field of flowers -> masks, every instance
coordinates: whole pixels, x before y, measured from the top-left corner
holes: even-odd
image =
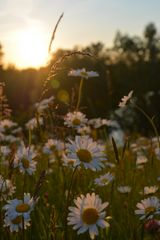
[[[63,116],[56,113],[55,97],[46,98],[35,104],[35,116],[22,127],[9,118],[1,118],[0,127],[0,240],[70,240],[74,239],[124,240],[160,239],[160,152],[159,148],[160,144],[157,129],[153,121],[139,106],[134,106],[147,118],[153,131],[153,136],[148,138],[135,134],[125,137],[121,145],[117,144],[116,140],[108,134],[108,129],[113,125],[111,120],[99,118],[88,120],[81,107],[81,98],[83,94],[83,82],[98,76],[97,72],[78,69],[69,72],[69,76],[80,82],[75,106],[68,106],[68,112]],[[127,108],[129,104],[134,104],[134,94],[132,90],[128,95],[124,96],[117,104],[117,108]]]

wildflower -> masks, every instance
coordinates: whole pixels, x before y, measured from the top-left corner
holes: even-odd
[[[46,154],[51,154],[55,152],[60,152],[64,150],[64,143],[60,140],[52,139],[48,139],[47,143],[46,141],[44,148],[43,146],[43,152]]]
[[[110,126],[111,124],[111,120],[104,119],[98,118],[94,118],[96,119],[90,119],[88,122],[88,124],[92,125],[94,128],[99,128],[103,126]]]
[[[0,121],[0,127],[3,129],[7,129],[17,126],[17,123],[14,122],[8,119],[3,119],[5,120]]]
[[[17,187],[13,186],[13,185],[11,181],[12,180],[6,179],[4,179],[1,174],[0,176],[0,200],[7,200],[5,199],[9,196],[13,196],[11,195],[15,192],[15,188]]]
[[[145,186],[144,189],[144,195],[154,194],[154,193],[158,191],[158,187],[156,186],[149,186],[151,187]]]
[[[160,159],[160,148],[158,147],[157,146],[154,150],[156,156],[159,161]]]
[[[34,202],[29,193],[24,193],[24,197],[23,200],[16,199],[10,200],[7,203],[3,208],[5,211],[5,217],[4,222],[5,222],[4,226],[6,226],[10,227],[10,231],[12,232],[14,231],[18,232],[19,229],[22,229],[23,222],[24,220],[24,227],[25,229],[29,225],[30,218],[30,214],[33,209],[34,205]]]
[[[54,98],[52,95],[51,97],[47,99],[43,99],[42,101],[35,104],[35,106],[37,110],[37,112],[41,113],[48,108],[51,103],[53,102]]]
[[[92,71],[86,71],[86,70],[84,67],[83,69],[71,70],[68,74],[68,76],[77,77],[81,77],[87,79],[93,77],[97,77],[100,75],[96,72]]]
[[[138,155],[136,161],[136,165],[141,165],[146,163],[147,161],[148,163],[148,160],[146,156],[142,155]]]
[[[154,234],[160,231],[160,221],[155,219],[151,219],[147,221],[144,225],[144,227],[145,231],[151,234]]]
[[[133,94],[133,91],[130,91],[128,95],[123,97],[121,100],[121,101],[118,106],[121,107],[125,107],[127,103],[131,98]]]
[[[91,128],[88,126],[85,126],[78,128],[77,131],[80,135],[87,135],[91,134]]]
[[[3,157],[5,157],[9,155],[11,151],[9,147],[7,146],[0,146],[0,153],[1,153]]]
[[[74,111],[73,113],[71,112],[67,113],[67,114],[64,118],[64,125],[69,126],[67,127],[79,128],[85,126],[85,125],[87,122],[88,121],[85,115],[85,114],[82,113],[78,111]]]
[[[63,164],[63,166],[69,167],[73,167],[72,168],[76,166],[76,161],[77,160],[73,159],[68,158],[64,153],[62,158]]]
[[[121,186],[117,187],[117,190],[121,193],[130,193],[131,191],[131,187],[129,186]]]
[[[108,202],[102,203],[102,201],[99,196],[94,193],[90,194],[88,192],[86,196],[82,195],[73,201],[75,202],[76,207],[69,207],[70,212],[67,219],[68,219],[68,225],[74,225],[73,228],[75,230],[79,229],[78,230],[77,234],[80,234],[89,231],[90,238],[93,239],[98,235],[98,230],[97,226],[104,228],[109,227],[109,223],[104,220],[106,215],[106,211],[102,211],[110,204]]]
[[[28,121],[25,125],[27,129],[33,130],[33,129],[38,127],[38,123],[39,125],[43,125],[43,119],[41,116],[40,118],[36,119],[38,118],[33,118]]]
[[[67,157],[70,159],[75,159],[76,161],[76,165],[78,165],[82,164],[86,169],[99,170],[104,167],[104,164],[101,162],[106,160],[106,157],[104,152],[105,148],[103,145],[101,145],[94,141],[88,136],[76,136],[75,139],[75,141],[70,140],[70,143],[66,144],[67,153]]]
[[[100,177],[95,179],[95,184],[99,186],[106,186],[107,185],[114,180],[114,175],[111,173],[109,172],[105,174],[100,176]]]
[[[13,164],[14,168],[16,168],[18,167],[21,173],[22,171],[23,175],[25,173],[29,173],[27,174],[32,175],[36,170],[36,165],[37,163],[33,160],[36,156],[36,151],[35,153],[34,148],[33,146],[27,147],[26,148],[23,142],[22,142],[15,155],[14,161]]]
[[[160,202],[158,198],[156,197],[151,197],[143,200],[139,203],[137,203],[136,207],[139,209],[135,210],[135,212],[136,215],[140,215],[140,220],[147,219],[152,219],[154,215],[160,214]]]

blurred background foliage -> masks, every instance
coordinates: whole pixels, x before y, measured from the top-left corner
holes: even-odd
[[[84,56],[77,54],[66,59],[58,68],[55,74],[48,83],[49,89],[46,96],[55,95],[58,99],[57,104],[61,106],[60,110],[63,115],[69,110],[70,102],[73,108],[79,84],[79,79],[66,76],[71,69],[85,68],[88,70],[96,71],[101,75],[97,78],[87,79],[84,84],[81,106],[81,110],[90,118],[101,117],[116,119],[119,123],[122,129],[140,132],[148,136],[150,127],[142,114],[135,111],[132,107],[119,111],[117,106],[122,96],[127,95],[130,90],[134,90],[134,95],[136,103],[153,118],[159,128],[160,108],[160,37],[154,24],[150,23],[144,28],[143,37],[124,35],[119,32],[115,35],[114,43],[112,48],[107,48],[102,42],[93,43],[86,47],[76,47],[72,50],[60,49],[53,53],[51,59],[46,66],[39,69],[32,69],[18,70],[15,66],[11,65],[5,68],[3,62],[3,47],[0,45],[0,81],[6,82],[5,92],[12,110],[14,119],[21,123],[26,122],[29,118],[33,116],[33,107],[35,102],[39,101],[42,95],[44,82],[47,77],[51,67],[62,56],[67,53],[78,50],[91,53],[93,57]]]

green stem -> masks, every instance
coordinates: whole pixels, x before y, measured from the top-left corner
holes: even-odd
[[[160,148],[160,144],[159,135],[156,127],[153,121],[144,110],[139,107],[140,106],[135,105],[135,108],[141,112],[147,119],[153,128],[154,131],[158,141],[159,148]]]
[[[67,223],[68,209],[70,200],[72,185],[73,185],[73,181],[76,171],[78,167],[78,164],[74,169],[74,170],[72,174],[70,184],[68,190],[67,201],[66,202],[65,217],[65,227],[64,225],[65,229],[65,233],[64,238],[66,240],[68,239],[68,230]]]
[[[82,88],[84,79],[82,78],[81,77],[79,88],[78,95],[78,99],[76,107],[76,110],[78,110],[80,104],[82,92]]]

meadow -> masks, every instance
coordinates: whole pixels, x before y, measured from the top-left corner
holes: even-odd
[[[84,82],[89,79],[92,85],[92,79],[99,76],[98,72],[88,71],[84,68],[82,69],[68,70],[68,77],[78,81],[79,87],[71,105],[67,105],[68,112],[64,115],[57,113],[56,97],[52,95],[48,98],[43,98],[33,106],[35,114],[24,126],[20,126],[17,122],[13,121],[4,96],[5,87],[1,84],[1,90],[0,151],[0,240],[9,240],[55,240],[89,239],[110,240],[139,240],[160,239],[160,171],[160,144],[158,131],[153,119],[148,116],[141,107],[136,105],[134,101],[135,94],[132,90],[117,102],[117,109],[126,109],[132,104],[144,117],[149,124],[152,136],[148,137],[142,136],[136,132],[129,134],[124,133],[121,144],[109,133],[109,129],[113,127],[114,123],[113,119],[100,118],[88,119],[84,113],[81,104],[84,88]],[[48,80],[54,73],[50,72]]]

